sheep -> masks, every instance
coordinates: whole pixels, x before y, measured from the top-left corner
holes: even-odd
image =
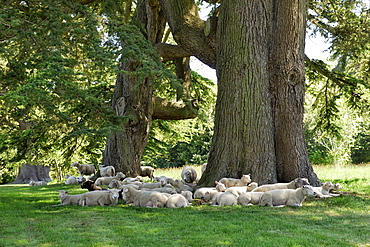
[[[47,182],[45,181],[36,181],[36,182],[32,180],[30,180],[29,186],[38,186],[47,185]]]
[[[139,188],[141,184],[140,182],[140,185],[132,184],[124,184],[119,181],[115,179],[114,179],[109,183],[108,188],[111,189],[121,189],[127,186],[131,186],[135,188],[135,189],[139,189]]]
[[[62,190],[58,190],[59,194],[58,196],[60,200],[61,204],[59,205],[80,205],[80,203],[82,199],[81,194],[77,195],[67,195],[68,193],[68,191]]]
[[[138,188],[141,189],[151,189],[160,188],[162,187],[160,183],[158,182],[156,183],[142,183],[142,185]]]
[[[263,194],[260,199],[259,205],[262,206],[283,206],[287,205],[288,206],[292,206],[301,207],[303,202],[307,196],[315,196],[315,192],[311,186],[309,185],[303,185],[303,186],[297,189],[280,189],[268,191]]]
[[[228,192],[218,192],[213,196],[212,201],[212,205],[227,206],[232,206],[237,205],[237,202],[238,194],[234,192],[230,191]]]
[[[182,191],[181,194],[182,195],[189,201],[187,202],[192,202],[193,200],[193,193],[189,191]]]
[[[111,177],[115,176],[115,168],[112,166],[107,166],[99,165],[100,176],[101,175],[103,177]]]
[[[134,183],[138,182],[141,183],[142,181],[142,177],[140,176],[138,176],[134,178],[130,177],[127,177],[122,180],[122,183],[126,184],[130,183]]]
[[[125,195],[127,204],[128,203],[132,203],[132,206],[147,207],[152,207],[154,208],[159,207],[163,207],[165,206],[168,199],[166,195],[159,192],[153,191],[141,191],[131,187],[125,187],[127,188],[123,188],[123,192]]]
[[[316,197],[323,198],[323,197],[327,197],[340,196],[340,194],[334,194],[329,192],[333,189],[334,189],[338,190],[342,188],[340,184],[333,184],[331,183],[333,182],[327,181],[320,187],[313,187],[313,188],[316,193]]]
[[[175,181],[173,179],[165,176],[158,176],[160,177],[155,177],[154,180],[155,181],[159,182],[162,186],[169,183],[171,184]]]
[[[174,208],[187,207],[191,205],[188,201],[183,195],[179,194],[174,194],[170,196],[169,196],[167,201],[166,203],[166,207],[170,208]]]
[[[122,172],[118,172],[114,177],[100,177],[95,181],[95,185],[109,185],[110,182],[114,179],[118,180],[126,178],[125,177],[125,176]]]
[[[171,186],[171,185],[167,184],[163,187],[148,189],[150,188],[141,188],[142,191],[155,191],[168,194],[177,194],[176,190]]]
[[[88,189],[89,191],[104,190],[108,190],[105,188],[100,187],[95,184],[94,183],[92,180],[89,180],[85,181],[85,182],[81,184],[81,188],[84,189]]]
[[[140,169],[140,176],[144,177],[146,176],[150,178],[152,181],[154,177],[154,175],[153,174],[155,170],[153,167],[147,166],[141,166]]]
[[[175,187],[177,187],[177,190],[175,190],[179,192],[184,191],[191,191],[192,193],[193,189],[191,187],[183,183],[181,180],[177,179],[171,184]]]
[[[339,183],[335,183],[337,184],[334,184],[334,190],[338,190],[337,191],[343,188]]]
[[[91,206],[96,205],[105,206],[103,205],[113,206],[117,205],[119,196],[119,194],[118,190],[108,190],[106,191],[95,191],[87,192],[81,195],[82,200],[81,198],[80,205],[83,206]]]
[[[74,176],[70,176],[68,173],[65,177],[66,179],[65,183],[66,185],[73,184],[77,184],[79,183],[76,177]]]
[[[226,188],[227,190],[226,186],[222,183],[217,181],[215,181],[216,187],[215,185],[215,189],[219,192],[225,192]]]
[[[309,183],[307,179],[305,178],[297,178],[288,183],[282,183],[268,184],[260,186],[253,190],[251,191],[254,192],[264,192],[272,190],[281,189],[294,189],[302,187],[304,185],[309,185]]]
[[[237,187],[230,187],[225,190],[225,192],[230,192],[237,193],[239,195],[243,193],[247,192],[248,187],[246,186],[239,186]]]
[[[197,178],[197,173],[195,169],[193,167],[189,166],[184,166],[182,170],[181,175],[182,180],[187,183],[193,183]]]
[[[77,177],[76,178],[76,179],[79,184],[84,182],[87,181],[85,177],[81,176]]]
[[[218,192],[215,187],[203,187],[199,188],[194,192],[193,197],[195,199],[201,199],[205,201],[209,201],[213,196],[214,194]]]
[[[261,198],[264,193],[265,192],[246,192],[241,194],[240,194],[238,198],[238,204],[241,205],[245,205],[243,206],[250,205],[258,205],[259,202]]]
[[[230,187],[241,186],[245,186],[249,183],[251,182],[250,175],[250,174],[246,175],[242,175],[241,179],[231,178],[223,178],[218,181],[222,183],[228,188]]]
[[[254,182],[251,182],[251,183],[247,185],[247,192],[251,192],[252,191],[256,188],[258,187],[258,183]]]
[[[77,167],[77,170],[78,168],[80,174],[83,175],[88,175],[95,174],[95,167],[93,165],[89,164],[81,164],[78,162],[74,162],[70,165],[76,167]]]

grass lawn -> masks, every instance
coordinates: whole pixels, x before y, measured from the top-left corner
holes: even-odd
[[[315,166],[315,171],[322,181],[331,181],[342,184],[344,195],[335,198],[307,199],[301,208],[284,207],[276,208],[253,206],[216,207],[206,205],[175,209],[162,208],[158,209],[130,207],[121,202],[114,207],[51,206],[59,203],[57,190],[68,190],[72,195],[87,192],[76,185],[50,184],[46,186],[6,185],[0,186],[0,246],[257,246],[370,246],[370,165],[359,166],[333,167],[329,166],[321,167]],[[180,169],[157,170],[156,175],[163,175],[179,178]]]

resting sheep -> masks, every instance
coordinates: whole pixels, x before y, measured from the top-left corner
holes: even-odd
[[[99,165],[100,176],[101,175],[103,177],[113,177],[115,174],[115,168],[112,166],[107,166]]]
[[[217,192],[212,199],[212,205],[227,206],[232,206],[237,205],[237,202],[238,194],[233,192]]]
[[[192,192],[193,190],[194,189],[189,186],[183,183],[184,182],[178,179],[177,179],[170,185],[172,185],[177,188],[176,191],[178,191],[180,193],[182,191],[190,191]]]
[[[282,183],[268,184],[260,186],[253,190],[251,191],[254,192],[264,192],[279,189],[294,189],[302,187],[304,185],[309,185],[309,183],[307,179],[305,178],[297,178],[288,183]]]
[[[166,204],[168,198],[166,195],[159,192],[151,191],[143,191],[137,190],[131,187],[127,187],[123,189],[123,193],[125,194],[126,199],[126,203],[131,203],[132,201],[132,206],[147,207],[151,207],[155,208],[160,207],[164,207]]]
[[[217,181],[215,181],[216,187],[215,185],[215,189],[219,192],[225,192],[226,188],[227,190],[226,186],[222,183]]]
[[[135,188],[135,189],[139,189],[139,188],[141,184],[140,182],[140,185],[132,184],[124,184],[119,181],[115,179],[114,179],[109,183],[108,188],[113,189],[121,189],[127,186],[131,186]]]
[[[243,206],[250,205],[258,205],[262,196],[265,193],[263,192],[247,192],[240,194],[238,198],[238,204],[241,205],[245,205]]]
[[[109,206],[113,206],[117,205],[119,196],[119,192],[116,190],[107,190],[105,191],[95,191],[87,192],[81,195],[81,200],[80,205],[83,206],[91,206],[98,205],[102,206],[106,205]]]
[[[118,172],[114,177],[100,177],[95,181],[95,185],[109,185],[109,184],[113,179],[120,180],[125,178],[125,176],[122,172]]]
[[[80,205],[80,203],[82,199],[81,194],[75,195],[67,195],[68,193],[68,191],[62,190],[58,190],[59,194],[58,196],[60,200],[62,206],[63,205]]]
[[[182,191],[181,194],[182,195],[189,201],[187,202],[191,202],[193,199],[193,193],[189,191]]]
[[[65,183],[66,185],[73,184],[78,184],[77,178],[74,176],[72,176],[68,174],[66,175],[65,176],[66,180]]]
[[[84,189],[88,189],[89,191],[104,190],[108,190],[105,188],[100,187],[95,184],[94,183],[92,180],[89,180],[85,181],[85,182],[81,184],[81,188]]]
[[[327,181],[320,187],[313,187],[314,190],[316,194],[316,197],[323,198],[323,197],[327,197],[340,196],[340,194],[336,194],[330,193],[331,190],[337,188],[337,189],[341,189],[340,183],[335,185],[331,183],[333,182]]]
[[[154,177],[154,175],[153,174],[155,170],[153,167],[147,166],[141,166],[140,169],[140,176],[144,177],[146,176],[150,178],[152,181]]]
[[[47,185],[47,182],[43,181],[36,181],[36,182],[32,180],[31,180],[29,184],[29,186],[38,186]]]
[[[293,206],[300,207],[307,196],[312,196],[316,195],[312,187],[308,185],[303,185],[302,187],[294,190],[295,189],[280,189],[268,191],[264,193],[261,197],[259,204],[261,206]]]
[[[155,177],[154,180],[155,181],[159,182],[162,186],[169,183],[171,184],[175,181],[173,179],[165,176],[158,176],[160,177]]]
[[[174,194],[170,196],[169,195],[166,205],[166,207],[170,208],[174,208],[187,207],[191,205],[188,201],[183,195],[179,194]]]
[[[182,180],[187,183],[193,183],[197,178],[197,173],[195,169],[193,167],[189,166],[184,166],[182,170],[181,175]]]
[[[82,176],[84,175],[88,175],[95,174],[95,167],[93,165],[89,164],[81,164],[78,162],[73,162],[72,165],[73,166],[78,168],[79,172]]]
[[[213,198],[214,194],[216,194],[218,192],[215,187],[202,187],[200,188],[199,188],[194,192],[193,197],[195,199],[201,199],[205,201],[209,201]]]
[[[239,179],[233,178],[223,178],[218,181],[222,183],[228,188],[230,187],[241,186],[245,186],[249,183],[251,182],[250,174],[246,175],[241,175],[243,176]]]

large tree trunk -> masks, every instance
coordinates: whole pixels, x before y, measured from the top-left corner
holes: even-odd
[[[50,182],[51,180],[49,176],[50,167],[49,166],[33,165],[27,164],[23,164],[19,169],[18,175],[16,179],[11,183],[14,184],[26,184],[30,183],[31,180],[36,181],[34,182],[41,181]]]
[[[317,184],[318,179],[309,162],[304,138],[303,129],[304,100],[305,88],[304,48],[305,38],[305,30],[307,3],[305,0],[280,0],[275,2],[273,27],[271,36],[270,67],[272,101],[275,130],[276,159],[278,180],[284,182],[288,182],[297,177],[305,177],[309,179],[312,184]]]

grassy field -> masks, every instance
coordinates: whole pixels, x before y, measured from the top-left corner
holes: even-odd
[[[6,185],[0,186],[0,246],[257,246],[370,246],[370,165],[365,166],[329,167],[314,167],[322,182],[327,180],[342,183],[344,195],[335,198],[315,199],[307,199],[301,208],[275,208],[252,206],[214,207],[207,205],[176,209],[161,208],[157,209],[130,207],[121,203],[114,207],[88,207],[72,206],[52,207],[59,203],[57,190],[69,190],[71,195],[86,192],[76,185],[51,184],[46,186]],[[168,170],[156,170],[156,175],[165,175],[177,178],[181,172],[177,168]]]

